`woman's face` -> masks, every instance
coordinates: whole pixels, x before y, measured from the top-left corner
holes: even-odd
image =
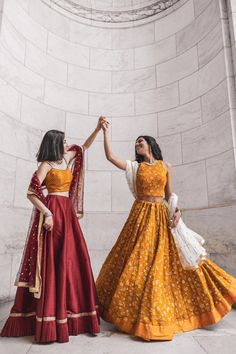
[[[64,145],[64,153],[67,153],[69,148],[69,147],[65,138],[64,139],[63,143]]]
[[[135,145],[135,149],[136,153],[140,155],[144,155],[148,153],[149,153],[149,146],[145,139],[141,137],[137,139]]]

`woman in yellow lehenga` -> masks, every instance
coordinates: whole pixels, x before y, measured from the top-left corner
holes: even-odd
[[[154,138],[146,136],[139,137],[135,142],[136,161],[123,161],[115,157],[110,149],[108,138],[108,123],[103,123],[104,137],[104,146],[107,159],[117,167],[126,171],[126,175],[131,190],[136,197],[128,218],[117,241],[109,254],[102,267],[96,283],[102,319],[114,324],[119,330],[147,340],[172,340],[173,334],[204,327],[217,322],[230,311],[232,305],[236,300],[236,279],[229,275],[212,261],[205,257],[204,249],[201,245],[199,255],[192,263],[193,267],[184,267],[183,256],[185,253],[186,261],[192,250],[197,252],[186,240],[187,252],[178,241],[178,236],[183,236],[183,226],[187,232],[187,238],[191,236],[198,237],[199,245],[203,239],[184,225],[177,210],[171,221],[167,201],[172,198],[171,175],[171,166],[163,161],[160,149]]]

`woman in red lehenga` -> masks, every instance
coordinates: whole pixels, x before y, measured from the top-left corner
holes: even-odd
[[[48,131],[43,138],[37,157],[40,166],[33,176],[27,193],[28,197],[35,207],[32,216],[27,239],[18,275],[16,280],[17,290],[14,304],[11,310],[10,315],[1,332],[1,336],[20,336],[35,335],[35,342],[67,342],[70,335],[75,335],[86,332],[94,334],[100,332],[98,310],[95,286],[86,244],[77,218],[83,215],[83,174],[84,152],[92,143],[101,127],[103,120],[101,116],[95,130],[86,141],[82,147],[75,145],[68,147],[63,132],[55,130]],[[46,186],[48,194],[45,198],[43,190]]]

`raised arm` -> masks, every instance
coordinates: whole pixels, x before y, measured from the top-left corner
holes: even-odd
[[[101,129],[102,128],[102,124],[105,120],[105,117],[101,116],[100,116],[96,127],[94,131],[92,133],[86,140],[83,145],[82,145],[84,149],[88,149],[91,146],[95,139],[98,133]]]
[[[104,148],[106,157],[108,161],[109,161],[117,167],[123,170],[127,169],[126,168],[126,161],[124,161],[114,156],[111,150],[109,140],[109,134],[108,127],[109,123],[106,121],[102,123],[102,127],[104,135]]]
[[[101,129],[102,128],[102,124],[105,120],[105,117],[101,116],[100,116],[96,127],[89,137],[86,140],[83,144],[82,146],[84,150],[86,150],[91,146],[95,139],[98,133]],[[76,153],[75,151],[67,151],[66,155],[66,159],[68,162],[74,158]]]

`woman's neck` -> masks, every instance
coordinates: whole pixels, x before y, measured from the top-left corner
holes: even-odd
[[[146,154],[148,155],[144,155],[144,161],[149,163],[153,163],[155,160],[152,154]]]

